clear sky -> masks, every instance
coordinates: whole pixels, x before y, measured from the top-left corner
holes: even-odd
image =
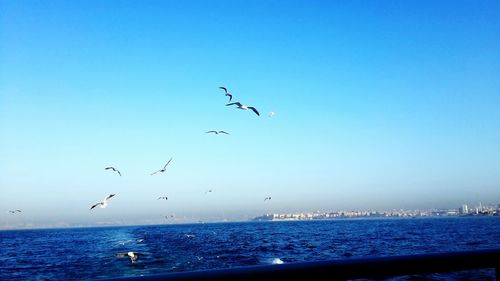
[[[312,211],[319,210],[457,207],[461,204],[500,203],[500,1],[229,1],[22,1],[0,0],[0,226],[120,223],[144,223],[162,221],[164,214],[192,220],[242,219],[270,212]],[[256,107],[262,115],[225,106],[227,100],[219,86],[226,86],[237,101]],[[107,209],[89,210],[89,206],[116,192]],[[149,176],[173,157],[165,173]],[[207,130],[225,130],[232,135],[206,135]],[[103,169],[108,166],[117,167],[124,176]],[[9,214],[11,209],[22,209],[22,214]],[[167,201],[156,200],[158,196],[169,196]]]

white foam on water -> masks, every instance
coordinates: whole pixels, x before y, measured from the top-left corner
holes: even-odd
[[[279,258],[274,258],[271,263],[274,264],[283,264],[284,262]]]

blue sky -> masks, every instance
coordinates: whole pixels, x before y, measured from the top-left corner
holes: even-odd
[[[243,219],[268,212],[313,211],[317,210],[457,207],[461,204],[500,203],[500,5],[497,1],[108,1],[0,1],[0,226],[157,222],[170,213],[187,220]],[[226,86],[240,102],[257,107],[262,116],[224,106],[227,100],[218,86]],[[88,207],[111,193],[116,193],[108,208],[89,213]],[[173,160],[165,174],[150,176],[151,172],[160,169],[171,156]],[[230,131],[230,136],[204,134],[211,129]],[[103,169],[113,165],[123,173],[122,178]],[[8,209],[23,209],[23,216],[7,214]],[[168,202],[155,201],[158,196],[169,196]],[[272,202],[262,202],[266,196],[272,196]],[[272,119],[266,115],[271,111],[277,113]]]

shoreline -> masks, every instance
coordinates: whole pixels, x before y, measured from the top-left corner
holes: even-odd
[[[37,227],[5,228],[1,228],[0,232],[21,231],[59,230],[84,229],[89,229],[96,228],[100,229],[105,228],[149,227],[170,226],[181,226],[200,225],[223,224],[255,223],[264,223],[268,222],[272,223],[289,222],[325,222],[365,220],[402,220],[425,219],[460,219],[469,218],[473,219],[484,218],[500,218],[500,215],[461,215],[459,216],[428,216],[406,217],[399,217],[395,216],[391,217],[348,217],[304,219],[283,219],[261,220],[256,219],[228,221],[216,221],[199,223],[193,222],[180,223],[148,224],[135,224],[113,225],[90,225],[86,226],[80,225],[75,226],[51,227]]]

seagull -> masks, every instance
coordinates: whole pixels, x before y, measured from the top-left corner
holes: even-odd
[[[21,210],[17,209],[15,210],[9,210],[9,212],[15,214],[13,213],[19,212],[20,214]]]
[[[226,106],[237,105],[239,109],[246,110],[251,109],[256,114],[259,116],[260,116],[259,112],[253,107],[244,105],[239,102],[236,102],[232,103],[226,104]]]
[[[269,200],[271,200],[271,197],[266,197],[264,200],[264,201]]]
[[[275,115],[275,112],[269,112],[268,116],[271,118]]]
[[[170,158],[170,160],[165,164],[163,168],[151,174],[152,175],[153,175],[159,172],[163,172],[161,173],[165,172],[167,165],[171,162],[172,158]]]
[[[211,131],[207,131],[206,133],[210,133],[221,134],[225,134],[229,135],[230,134],[226,132],[221,130],[222,131],[218,131],[212,130]]]
[[[168,197],[164,196],[162,197],[158,197],[157,201],[158,200],[163,199],[168,200]]]
[[[121,175],[120,171],[113,167],[106,167],[105,170],[110,170],[110,169],[116,172],[121,176]]]
[[[218,87],[221,89],[225,91],[225,96],[228,96],[229,97],[229,101],[227,102],[231,102],[232,98],[232,94],[227,91],[227,88],[223,87]]]
[[[91,206],[90,210],[91,210],[96,207],[99,206],[101,207],[99,208],[106,208],[108,204],[107,203],[108,200],[115,196],[115,194],[111,194],[109,195],[101,202],[99,202]]]
[[[139,243],[143,242],[145,239],[141,238],[142,239],[136,239],[136,242]]]
[[[124,257],[129,256],[131,260],[132,263],[135,263],[138,258],[139,255],[143,255],[142,253],[129,251],[130,252],[126,252],[118,253],[117,252],[116,257]]]

